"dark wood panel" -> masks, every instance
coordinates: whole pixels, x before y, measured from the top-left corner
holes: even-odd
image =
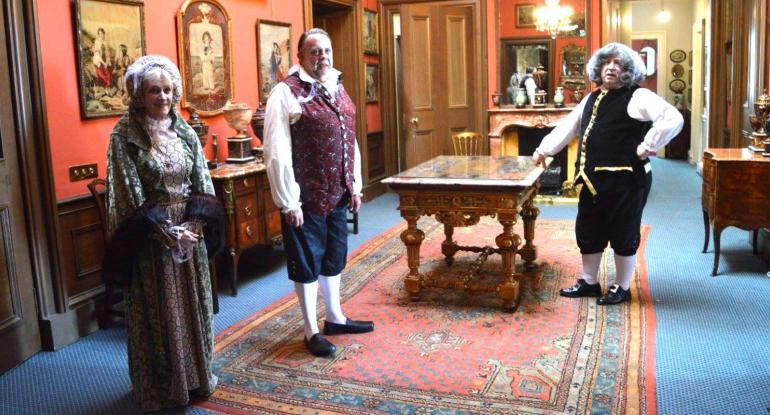
[[[82,197],[60,202],[59,207],[59,219],[60,251],[62,279],[68,307],[72,307],[77,304],[95,297],[101,293],[101,261],[104,253],[105,243],[101,228],[101,224],[96,206],[91,197]]]
[[[18,276],[15,274],[13,265],[12,240],[9,223],[9,212],[8,208],[4,206],[0,206],[0,234],[2,237],[0,240],[0,333],[6,332],[20,322],[22,318],[17,280]]]
[[[372,133],[368,133],[367,144],[369,177],[371,181],[379,179],[385,176],[386,169],[385,162],[385,152],[383,132],[374,132]]]

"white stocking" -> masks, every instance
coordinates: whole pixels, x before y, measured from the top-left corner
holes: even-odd
[[[582,273],[581,277],[587,284],[592,285],[598,283],[598,277],[597,279],[601,259],[603,252],[591,254],[582,254]]]
[[[341,308],[340,299],[340,288],[341,278],[339,274],[335,276],[329,276],[319,275],[319,282],[326,306],[326,321],[332,322],[332,323],[345,324],[347,320]]]
[[[309,339],[315,334],[319,332],[317,321],[317,308],[318,282],[304,283],[295,282],[295,291],[299,300],[300,305],[304,321],[304,334],[307,339]]]
[[[636,259],[636,255],[626,256],[615,254],[616,284],[620,285],[624,290],[628,290],[630,287],[631,279],[634,275]]]

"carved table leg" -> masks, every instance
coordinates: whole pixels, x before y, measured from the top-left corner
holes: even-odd
[[[526,270],[533,270],[535,267],[534,261],[537,256],[537,248],[533,243],[535,232],[535,222],[540,212],[539,208],[538,208],[532,204],[532,199],[530,199],[522,206],[521,216],[523,221],[525,244],[519,251],[520,256],[525,262],[524,266]]]
[[[402,210],[401,214],[408,223],[407,229],[402,232],[400,236],[407,249],[407,254],[409,273],[405,279],[405,288],[413,301],[418,300],[423,276],[419,272],[420,259],[419,256],[420,246],[425,236],[424,232],[417,228],[417,221],[420,215],[417,211],[408,211]]]
[[[444,224],[445,239],[442,243],[441,249],[442,253],[445,257],[445,261],[450,267],[454,261],[453,255],[457,252],[457,244],[452,240],[453,234],[454,226],[450,224]]]
[[[707,211],[704,209],[702,210],[703,214],[703,218],[705,234],[704,243],[702,253],[706,253],[708,248],[710,236],[710,224],[709,217]]]
[[[717,274],[719,262],[720,252],[720,243],[722,228],[715,225],[714,228],[714,233],[713,237],[714,241],[714,263],[712,272],[711,276],[716,276]]]
[[[506,311],[514,311],[518,305],[520,295],[518,278],[514,275],[515,269],[515,257],[517,249],[521,242],[520,236],[512,232],[513,226],[516,222],[515,214],[498,214],[498,220],[503,226],[503,232],[495,238],[496,243],[500,251],[502,258],[502,265],[503,281],[498,287],[498,295],[503,301],[502,308]]]

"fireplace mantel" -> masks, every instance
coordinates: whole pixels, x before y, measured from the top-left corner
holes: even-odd
[[[574,105],[558,108],[551,106],[547,106],[543,108],[534,108],[530,107],[522,108],[517,108],[513,106],[505,106],[498,108],[492,108],[488,110],[489,124],[489,143],[490,155],[495,156],[501,156],[501,136],[506,129],[511,127],[540,128],[550,128],[555,127],[560,120],[565,117],[574,109]]]

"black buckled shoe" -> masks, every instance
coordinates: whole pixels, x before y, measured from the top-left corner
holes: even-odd
[[[347,318],[345,324],[342,324],[325,321],[323,333],[326,335],[349,334],[357,334],[371,332],[374,330],[374,325],[372,321],[358,321]]]
[[[576,284],[571,287],[559,290],[559,293],[561,296],[573,298],[584,297],[601,297],[602,293],[601,290],[601,286],[599,283],[593,284],[589,284],[583,279],[579,279]]]
[[[597,305],[610,305],[619,304],[627,301],[631,299],[630,290],[625,290],[617,284],[613,284],[610,288],[607,294],[597,300]]]
[[[320,333],[316,333],[309,339],[305,338],[304,341],[306,347],[314,356],[321,357],[333,357],[336,352],[336,347],[322,336]]]

